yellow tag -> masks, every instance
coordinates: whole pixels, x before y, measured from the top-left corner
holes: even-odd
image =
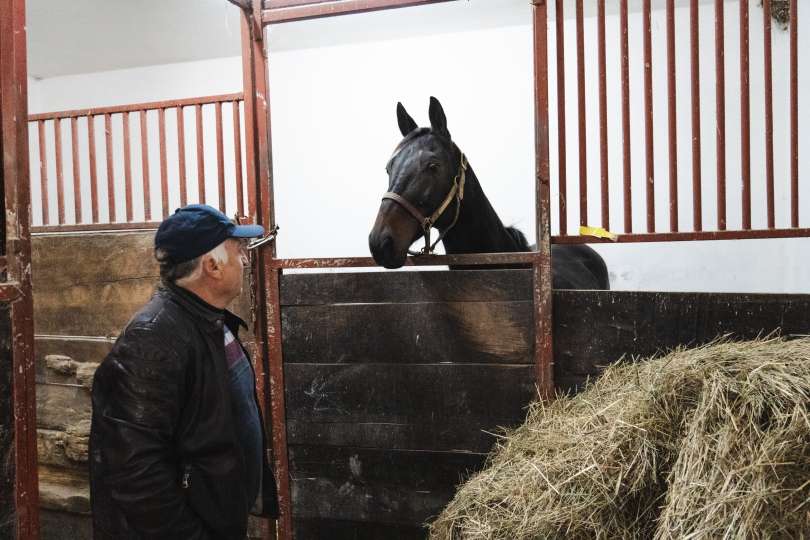
[[[613,241],[619,240],[617,235],[603,228],[598,227],[582,226],[580,228],[580,235],[587,236],[591,236],[599,238],[604,238]]]

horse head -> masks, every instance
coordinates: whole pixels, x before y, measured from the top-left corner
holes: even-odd
[[[374,225],[369,236],[369,247],[375,261],[386,268],[398,268],[403,265],[411,244],[423,235],[426,240],[426,251],[430,251],[430,231],[433,226],[441,232],[435,243],[455,224],[463,195],[466,162],[462,153],[451,139],[444,111],[438,100],[431,96],[429,109],[430,127],[419,127],[401,103],[397,103],[397,117],[399,128],[404,138],[396,147],[386,166],[388,177],[388,190],[383,197]]]

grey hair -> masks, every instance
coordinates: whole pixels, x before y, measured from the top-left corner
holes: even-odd
[[[167,284],[175,284],[179,285],[196,280],[198,278],[202,268],[201,262],[206,256],[210,256],[216,261],[221,264],[227,263],[229,256],[223,242],[205,254],[190,260],[179,263],[171,261],[168,254],[165,250],[159,249],[155,249],[155,256],[160,268],[160,276],[162,281]]]

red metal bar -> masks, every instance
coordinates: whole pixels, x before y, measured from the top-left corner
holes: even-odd
[[[107,180],[108,212],[108,219],[111,223],[117,215],[117,210],[115,206],[114,174],[113,159],[113,154],[112,150],[113,146],[111,118],[110,114],[104,114],[105,126],[106,158]]]
[[[141,145],[142,171],[143,196],[144,210],[144,219],[148,221],[151,217],[151,187],[149,165],[148,131],[147,120],[147,111],[142,110],[139,115],[140,123]]]
[[[77,232],[86,232],[121,231],[146,230],[154,230],[160,225],[160,221],[148,221],[146,222],[119,222],[105,223],[83,224],[52,226],[38,226],[32,227],[33,234],[47,234]]]
[[[42,223],[46,225],[50,223],[49,204],[49,191],[47,167],[47,153],[44,121],[38,121],[39,152],[40,166],[40,183],[42,206]]]
[[[132,174],[131,167],[130,123],[130,113],[126,111],[123,116],[124,163],[125,185],[125,197],[126,221],[130,223],[133,219]]]
[[[82,221],[81,208],[81,197],[80,170],[78,140],[78,118],[71,118],[71,136],[72,158],[73,185],[74,189],[74,205],[75,223],[79,223]]]
[[[764,106],[765,112],[765,136],[766,170],[767,222],[769,228],[775,228],[774,172],[773,124],[773,94],[772,71],[771,0],[763,0],[763,13],[764,53],[764,70],[765,102]]]
[[[274,468],[277,480],[280,514],[278,521],[278,539],[285,540],[292,538],[291,495],[287,443],[279,293],[280,272],[271,268],[269,263],[275,256],[275,242],[253,257],[255,325],[257,354],[254,360],[257,394],[266,419],[269,420]],[[243,12],[241,22],[243,69],[245,96],[245,115],[249,218],[269,228],[275,224],[270,159],[271,148],[270,141],[269,97],[267,93],[267,60],[265,56],[259,0],[253,0],[253,13]],[[276,537],[276,532],[266,520],[261,535],[266,539]],[[269,407],[267,402],[269,384]]]
[[[584,54],[584,32],[583,9],[583,0],[576,0],[576,27],[578,88],[579,140],[579,181],[580,225],[587,225],[588,221],[587,160],[587,142],[586,119]]]
[[[561,235],[567,235],[567,176],[566,127],[565,98],[565,55],[564,32],[564,6],[565,0],[556,0],[556,42],[557,64],[557,106],[558,128],[558,161],[559,205],[559,226]]]
[[[741,161],[742,183],[742,229],[751,229],[751,195],[750,146],[750,79],[749,58],[749,7],[748,0],[740,0],[740,45],[741,109]]]
[[[789,228],[787,229],[759,229],[691,232],[640,234],[617,235],[617,239],[613,241],[606,239],[587,236],[556,236],[552,238],[552,243],[558,244],[627,243],[687,241],[705,241],[728,240],[755,239],[792,238],[810,237],[810,228]]]
[[[269,365],[267,371],[263,367],[256,375],[261,378],[262,384],[257,386],[257,391],[262,390],[262,403],[265,403],[268,385],[265,381],[269,376],[270,414],[274,425],[271,436],[273,445],[274,470],[277,476],[278,495],[280,515],[277,521],[278,540],[293,539],[292,510],[292,494],[290,486],[289,461],[287,446],[286,411],[282,353],[280,292],[281,270],[266,271],[264,282],[267,314],[266,324],[268,332],[268,355]],[[268,539],[276,537],[270,523],[264,523],[263,537]],[[264,267],[269,270],[271,263],[269,254],[264,254]]]
[[[162,208],[162,216],[166,217],[170,214],[168,184],[168,177],[166,139],[165,110],[162,108],[158,110],[159,118],[159,136],[160,176]]]
[[[334,0],[323,2],[299,5],[295,3],[288,2],[283,5],[288,7],[278,7],[262,10],[261,20],[264,25],[278,23],[358,13],[395,8],[423,5],[444,2],[453,0]]]
[[[207,96],[181,99],[106,107],[72,110],[34,114],[28,117],[29,121],[50,120],[58,118],[64,118],[94,116],[108,114],[116,114],[128,112],[139,112],[143,110],[156,110],[197,105],[213,104],[219,102],[229,102],[243,99],[243,93],[235,93],[211,96]]]
[[[98,223],[99,219],[99,199],[97,173],[96,151],[95,134],[95,124],[93,115],[87,115],[88,133],[88,142],[89,156],[90,178],[91,199],[92,215],[92,223]]]
[[[258,223],[258,211],[256,169],[256,124],[255,113],[256,107],[254,87],[254,75],[251,42],[250,20],[244,16],[242,22],[243,68],[243,83],[246,90],[244,100],[245,148],[247,188],[247,215],[252,223]],[[261,328],[256,328],[256,335],[265,330],[262,322]],[[253,270],[259,273],[261,264]]]
[[[195,105],[196,127],[196,147],[198,195],[198,201],[201,205],[205,203],[205,175],[204,152],[203,126],[202,111],[202,105]]]
[[[631,154],[630,100],[629,85],[629,57],[628,0],[621,0],[620,7],[620,21],[621,75],[622,97],[623,171],[623,179],[624,233],[632,233],[633,228],[632,215],[632,209]]]
[[[226,212],[225,187],[224,161],[223,138],[222,115],[222,104],[217,102],[216,107],[216,137],[217,159],[219,207],[221,211]]]
[[[690,35],[691,57],[691,90],[692,112],[692,169],[693,183],[692,187],[693,195],[693,227],[695,231],[702,231],[702,190],[701,167],[701,144],[700,95],[700,71],[699,48],[699,0],[690,0]]]
[[[58,219],[57,223],[61,224],[65,222],[64,193],[63,155],[62,151],[61,120],[57,119],[53,123],[55,143],[55,157],[56,177],[57,199]]]
[[[677,143],[676,68],[674,0],[667,0],[666,11],[667,41],[667,62],[668,96],[669,144],[669,203],[670,231],[675,232],[679,231],[678,200]]]
[[[0,112],[0,137],[3,149],[0,161],[3,182],[5,241],[4,252],[6,256],[9,282],[16,281],[16,290],[20,293],[11,306],[10,359],[4,359],[11,371],[13,414],[13,452],[3,456],[4,465],[9,466],[3,474],[11,474],[14,480],[14,522],[9,525],[19,538],[36,540],[39,536],[39,495],[37,472],[37,444],[35,376],[36,370],[33,347],[33,305],[31,284],[30,205],[30,191],[27,107],[26,23],[24,0],[0,0]],[[13,284],[9,283],[3,288],[2,296],[11,300]]]
[[[423,266],[474,265],[533,264],[540,256],[541,260],[545,256],[538,252],[519,252],[515,253],[489,253],[454,255],[407,256],[404,266],[415,267]],[[370,257],[346,257],[342,258],[322,258],[274,259],[270,262],[273,269],[309,269],[377,267],[377,263]],[[563,238],[581,238],[578,236],[567,236]]]
[[[235,176],[237,207],[237,214],[244,217],[244,194],[243,185],[242,156],[241,129],[239,105],[239,101],[232,101],[233,125]]]
[[[548,23],[547,2],[533,5],[535,128],[535,153],[536,173],[535,177],[536,225],[536,234],[539,253],[533,261],[533,294],[535,335],[534,352],[537,388],[542,398],[552,399],[554,395],[552,324],[552,291],[550,257],[551,248],[550,237],[550,214],[549,127],[548,94]]]
[[[799,174],[798,123],[798,14],[797,10],[798,0],[792,0],[790,8],[790,114],[791,136],[790,146],[791,178],[791,226],[795,228],[799,227]]]
[[[599,113],[600,135],[600,164],[601,186],[601,207],[602,227],[610,230],[609,197],[608,145],[607,123],[606,53],[605,36],[605,0],[598,0],[597,26],[599,87]]]
[[[716,120],[717,188],[717,230],[725,230],[727,226],[726,183],[726,176],[725,93],[725,62],[724,41],[725,37],[724,26],[724,0],[715,0],[715,45],[716,67]]]
[[[270,407],[274,425],[272,436],[274,443],[274,461],[279,479],[281,515],[278,520],[278,537],[283,538],[293,538],[292,515],[292,494],[290,485],[289,460],[287,447],[286,406],[281,328],[280,287],[281,271],[271,271],[269,261],[276,256],[276,242],[261,252],[261,263],[264,267],[267,348],[268,367],[259,371],[262,376],[262,383],[259,389],[265,397],[269,386]],[[268,70],[263,28],[260,23],[253,26],[254,35],[251,42],[254,78],[255,150],[257,193],[259,197],[257,210],[259,221],[268,230],[276,225],[272,158],[270,97],[268,87]],[[261,0],[253,0],[253,21],[261,21]],[[268,530],[264,535],[269,539],[271,535]],[[269,378],[266,385],[265,377]]]
[[[645,123],[646,189],[646,200],[647,230],[650,234],[655,232],[655,189],[654,178],[654,143],[652,65],[651,12],[651,0],[643,0],[644,83]]]
[[[182,207],[187,205],[187,187],[186,174],[185,151],[185,140],[184,117],[183,107],[179,105],[176,109],[177,113],[178,154],[180,205]]]

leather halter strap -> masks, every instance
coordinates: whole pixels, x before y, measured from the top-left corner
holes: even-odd
[[[463,198],[466,178],[467,162],[466,157],[462,151],[458,172],[453,180],[453,186],[439,207],[429,217],[425,217],[417,208],[401,195],[393,192],[384,193],[382,200],[391,200],[398,204],[414,217],[421,226],[425,240],[425,247],[419,252],[407,251],[412,255],[427,255],[432,254],[438,242],[442,240],[448,231],[454,227],[458,219]],[[445,229],[433,243],[430,242],[430,230],[447,209],[455,198],[456,206],[454,218],[449,227]]]

